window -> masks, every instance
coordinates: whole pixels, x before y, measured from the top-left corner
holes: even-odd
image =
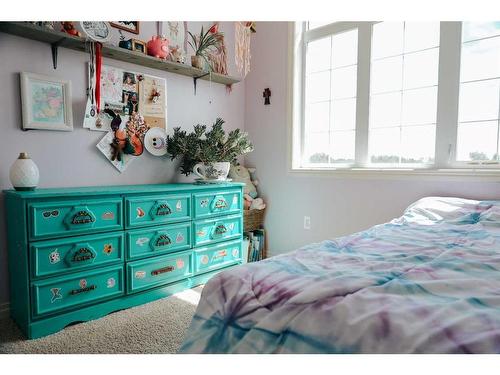
[[[307,23],[296,23],[294,51],[293,140],[292,169],[427,169],[479,168],[500,169],[500,22],[365,22]]]
[[[384,22],[373,25],[371,55],[369,130],[369,155],[371,163],[396,165],[401,164],[430,164],[434,163],[437,106],[439,50],[439,22],[432,23],[412,22]]]
[[[312,41],[306,45],[305,105],[305,120],[304,127],[305,133],[304,150],[305,162],[314,164],[343,163],[354,163],[356,116],[357,45],[357,30],[351,30]]]
[[[483,163],[499,162],[500,88],[500,22],[480,23],[464,22],[462,28],[461,64],[460,77],[460,93],[457,138],[457,161]]]

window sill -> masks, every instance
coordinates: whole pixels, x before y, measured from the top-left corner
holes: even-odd
[[[293,168],[289,169],[289,175],[318,176],[368,178],[393,178],[397,179],[404,178],[417,178],[433,179],[438,178],[453,179],[457,177],[461,179],[466,178],[496,181],[500,181],[500,169],[486,168],[450,168],[446,169],[414,168],[324,168],[326,167],[318,168],[305,167],[303,168]]]

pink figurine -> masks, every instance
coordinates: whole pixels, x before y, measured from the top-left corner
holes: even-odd
[[[169,40],[161,36],[153,36],[151,40],[147,42],[147,54],[158,58],[167,59],[170,53],[169,46]]]

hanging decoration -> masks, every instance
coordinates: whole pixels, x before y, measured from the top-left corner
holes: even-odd
[[[250,70],[250,37],[252,32],[255,32],[255,22],[240,22],[235,22],[235,61],[238,72],[244,76],[246,76]]]
[[[226,75],[228,74],[227,65],[227,49],[225,45],[224,38],[224,34],[218,32],[219,24],[217,21],[209,30],[210,34],[214,35],[217,39],[217,43],[215,51],[209,52],[208,57],[211,67],[213,72],[220,74]]]

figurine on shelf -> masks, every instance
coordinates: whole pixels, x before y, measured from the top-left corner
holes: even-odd
[[[163,59],[167,59],[170,55],[169,46],[169,41],[168,39],[158,35],[152,36],[151,40],[147,42],[147,53],[148,55]]]
[[[76,29],[73,22],[69,21],[60,22],[62,27],[61,31],[69,34],[75,36],[80,37],[81,35],[81,33],[77,30]]]
[[[171,48],[170,53],[170,60],[179,63],[184,63],[185,61],[185,54],[181,47],[177,46],[173,48]]]

